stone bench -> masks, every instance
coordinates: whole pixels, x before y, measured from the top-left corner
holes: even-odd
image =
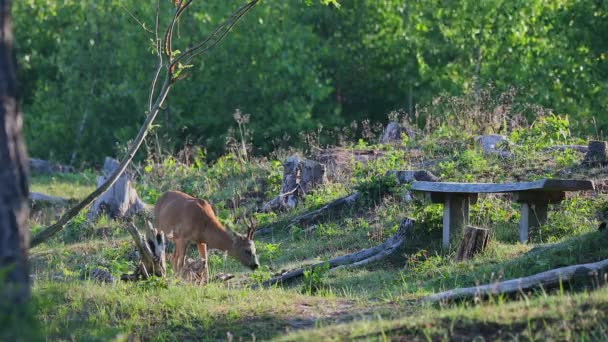
[[[565,197],[565,191],[577,191],[594,190],[594,183],[589,180],[570,180],[545,179],[529,182],[505,183],[464,183],[416,181],[411,184],[411,190],[425,193],[432,203],[444,203],[443,226],[443,246],[448,248],[450,241],[450,232],[461,231],[463,226],[468,223],[469,211],[469,205],[476,203],[479,193],[513,193],[515,201],[521,204],[521,217],[519,225],[519,241],[525,244],[528,240],[528,233],[531,228],[539,227],[547,221],[548,204],[560,203]]]

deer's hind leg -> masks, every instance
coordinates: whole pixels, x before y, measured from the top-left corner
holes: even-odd
[[[188,240],[179,239],[175,239],[175,249],[174,254],[172,258],[174,263],[173,268],[174,266],[174,274],[180,274],[184,266],[185,262],[186,252],[188,244]]]
[[[200,258],[204,265],[204,268],[201,277],[201,283],[207,283],[209,280],[208,258],[208,254],[207,247],[206,243],[197,243],[197,246]]]

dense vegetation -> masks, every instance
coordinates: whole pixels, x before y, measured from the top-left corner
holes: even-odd
[[[538,103],[570,116],[573,129],[584,134],[601,135],[608,125],[608,43],[603,34],[608,30],[608,3],[604,1],[534,1],[345,0],[339,9],[305,1],[264,0],[208,58],[192,67],[189,79],[176,86],[156,131],[164,150],[174,151],[187,144],[203,146],[213,159],[225,152],[226,141],[238,137],[238,124],[248,117],[251,136],[247,138],[256,153],[266,153],[278,147],[295,146],[307,140],[303,132],[315,132],[321,143],[336,142],[351,121],[369,119],[372,124],[385,121],[387,113],[394,110],[409,112],[409,120],[423,127],[429,115],[419,107],[429,104],[438,94],[476,94],[489,83],[500,93],[514,87],[522,103]],[[100,163],[104,155],[116,155],[136,131],[143,118],[148,87],[156,61],[151,51],[150,34],[141,28],[122,6],[126,6],[151,29],[155,2],[26,0],[15,2],[13,11],[20,86],[29,154],[76,164]],[[193,6],[189,15],[179,22],[180,41],[186,44],[204,35],[240,1],[212,0]],[[510,118],[512,109],[531,120],[532,114],[525,108],[508,107],[503,113]],[[436,119],[455,114],[449,105],[434,114]],[[349,128],[363,138],[366,131],[361,126]],[[507,126],[499,122],[491,130],[504,131]]]
[[[510,159],[483,153],[474,139],[480,127],[477,113],[466,98],[447,98],[448,103],[461,104],[455,116],[429,133],[421,130],[393,145],[369,145],[363,140],[348,140],[341,149],[347,158],[328,172],[328,184],[306,193],[298,207],[282,213],[261,213],[256,209],[278,194],[285,151],[275,151],[270,158],[250,157],[235,149],[210,163],[194,152],[160,156],[161,163],[149,159],[132,167],[139,194],[147,202],[152,204],[165,189],[178,189],[209,199],[223,224],[244,232],[244,217],[254,217],[260,226],[272,227],[270,233],[255,238],[262,267],[251,273],[236,261],[214,251],[209,257],[211,277],[221,273],[234,273],[237,277],[227,282],[216,280],[203,287],[186,283],[172,276],[135,283],[103,284],[90,279],[90,270],[96,268],[110,271],[115,278],[135,267],[134,243],[123,227],[126,223],[104,217],[90,223],[82,213],[57,236],[31,251],[34,311],[44,337],[65,340],[271,340],[350,340],[356,338],[367,340],[603,340],[608,339],[606,278],[564,283],[562,287],[439,306],[419,305],[415,300],[440,291],[529,275],[559,267],[608,259],[608,233],[597,231],[597,212],[606,211],[605,169],[581,167],[582,153],[545,150],[548,146],[579,143],[580,139],[570,133],[570,123],[566,117],[545,114],[530,125],[513,126],[508,129]],[[383,176],[386,170],[414,168],[422,162],[445,181],[490,181],[503,182],[567,176],[596,180],[598,191],[571,193],[562,204],[551,206],[548,223],[533,233],[531,244],[518,244],[519,205],[501,194],[482,195],[471,209],[471,224],[492,229],[488,250],[469,261],[454,262],[455,249],[441,249],[441,206],[427,203],[419,196],[406,203],[403,199],[409,185],[398,185],[393,178]],[[402,247],[390,257],[364,267],[329,271],[323,267],[308,270],[301,281],[269,288],[250,288],[279,272],[311,264],[379,244],[395,231],[402,217],[416,218],[416,224]],[[89,171],[76,174],[32,177],[32,190],[79,199],[94,189],[94,174]],[[352,207],[333,213],[312,225],[286,226],[292,218],[351,192],[355,188],[364,194]],[[57,217],[65,207],[36,207],[29,220],[34,233]],[[353,159],[354,151],[375,149],[377,158],[361,163]],[[193,247],[189,256],[198,255]]]

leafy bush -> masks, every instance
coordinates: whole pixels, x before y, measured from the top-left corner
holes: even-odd
[[[395,175],[382,175],[374,174],[360,181],[355,187],[363,196],[366,200],[377,201],[387,195],[392,195],[396,194],[400,185],[397,180]]]

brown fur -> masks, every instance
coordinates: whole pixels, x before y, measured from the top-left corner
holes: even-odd
[[[244,265],[254,269],[260,266],[255,252],[255,246],[251,238],[254,232],[250,229],[245,237],[223,227],[216,217],[210,204],[206,200],[196,198],[178,191],[166,191],[157,201],[154,208],[155,226],[166,234],[168,238],[175,242],[175,252],[171,258],[171,262],[175,273],[179,274],[184,265],[188,243],[193,241],[197,246],[201,259],[207,263],[207,248],[213,248],[228,252],[229,255],[236,258]]]

